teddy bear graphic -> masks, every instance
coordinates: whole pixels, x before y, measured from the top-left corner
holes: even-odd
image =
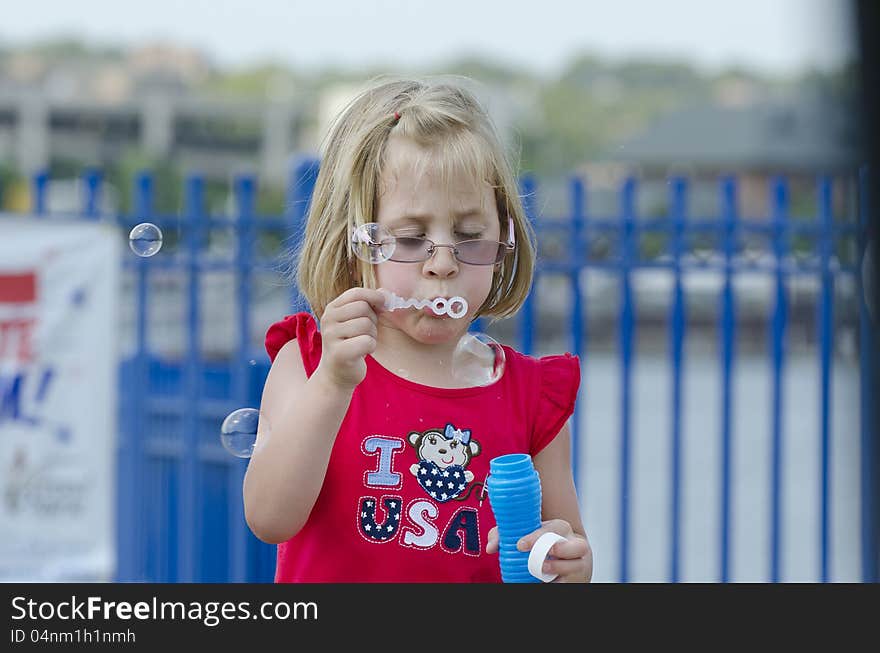
[[[444,429],[431,429],[420,432],[411,432],[407,439],[415,449],[419,462],[410,466],[410,470],[422,487],[431,498],[441,503],[453,500],[463,501],[469,497],[474,487],[482,483],[475,484],[462,496],[469,483],[474,480],[474,474],[466,469],[472,458],[480,453],[481,449],[479,442],[471,438],[471,431],[466,429],[458,429],[448,422]]]

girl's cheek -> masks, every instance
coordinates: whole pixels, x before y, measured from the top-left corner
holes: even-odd
[[[471,291],[474,296],[480,297],[484,300],[487,298],[491,290],[493,278],[491,274],[480,279],[471,285]]]
[[[417,273],[407,271],[385,263],[380,268],[376,276],[378,286],[385,289],[393,292],[403,297],[409,297],[413,295],[413,290],[418,284],[419,279]]]

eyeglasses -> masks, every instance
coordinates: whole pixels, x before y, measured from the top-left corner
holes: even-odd
[[[362,229],[368,225],[362,225],[352,239],[352,247],[357,257],[376,263],[389,260],[396,262],[411,263],[420,262],[430,259],[439,247],[449,247],[457,261],[471,265],[493,265],[500,262],[515,249],[515,242],[512,217],[508,217],[508,238],[506,242],[483,239],[473,239],[460,241],[453,244],[438,244],[424,237],[408,236],[389,236],[374,238],[378,229]]]

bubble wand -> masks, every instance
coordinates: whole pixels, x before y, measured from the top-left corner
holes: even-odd
[[[389,311],[404,308],[429,308],[437,315],[447,315],[455,319],[459,319],[467,315],[468,305],[467,300],[459,295],[448,298],[438,297],[432,300],[428,299],[403,298],[391,291],[384,289],[380,289],[386,298],[384,308]]]

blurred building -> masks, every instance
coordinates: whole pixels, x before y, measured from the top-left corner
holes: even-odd
[[[0,75],[0,159],[26,175],[47,168],[59,161],[84,166],[108,167],[133,149],[153,159],[173,159],[181,170],[198,170],[207,177],[227,180],[237,172],[254,172],[269,183],[282,183],[286,175],[288,157],[301,141],[305,108],[296,96],[257,101],[243,101],[206,97],[192,90],[213,71],[210,62],[195,50],[160,44],[133,50],[117,57],[71,57],[69,61],[47,60],[31,54],[11,55]]]
[[[666,213],[668,201],[667,181],[671,175],[686,176],[692,185],[693,212],[698,218],[717,215],[718,179],[725,175],[735,175],[738,181],[739,209],[744,218],[768,218],[769,184],[775,176],[784,176],[791,186],[795,210],[814,203],[799,194],[814,192],[817,175],[851,177],[859,165],[859,146],[854,109],[842,103],[806,94],[782,100],[762,100],[749,95],[748,89],[731,87],[718,103],[692,106],[662,116],[632,138],[621,143],[602,160],[584,165],[583,171],[597,187],[616,187],[624,176],[634,175],[642,182],[641,209],[655,217]],[[837,213],[844,213],[848,184],[839,188],[835,198]]]

